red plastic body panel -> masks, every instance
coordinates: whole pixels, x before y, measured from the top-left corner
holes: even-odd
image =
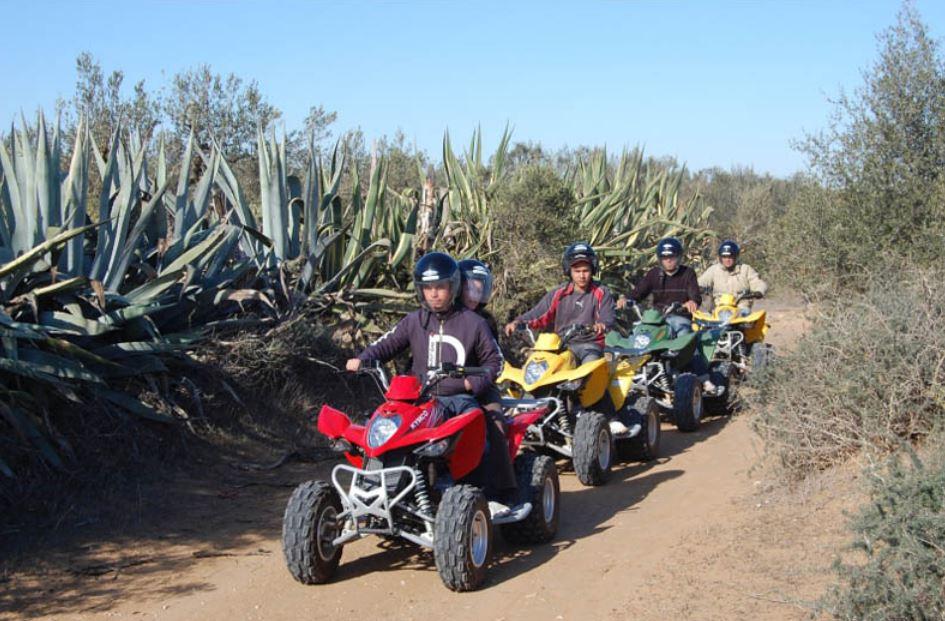
[[[467,475],[477,467],[482,459],[486,438],[484,412],[478,408],[463,413],[445,421],[441,420],[442,415],[434,400],[419,404],[410,402],[419,398],[421,385],[415,376],[396,376],[385,396],[389,399],[377,408],[366,426],[352,424],[348,416],[338,410],[326,405],[322,407],[318,417],[317,429],[331,439],[342,438],[361,448],[365,457],[374,458],[396,449],[418,445],[459,435],[449,458],[448,466],[454,479],[459,479]],[[376,418],[398,416],[401,420],[397,430],[391,438],[380,447],[372,448],[367,445],[367,430]],[[528,425],[542,415],[546,410],[521,414],[512,425],[513,434],[518,433],[518,440],[509,444],[513,456],[517,451]],[[356,467],[363,467],[363,458],[355,453],[346,453],[347,460]]]
[[[512,418],[509,424],[509,431],[508,446],[511,458],[514,459],[517,454],[529,426],[535,423],[545,416],[549,411],[547,407],[542,407],[537,409],[524,412]]]
[[[462,418],[466,420],[449,460],[448,466],[453,480],[458,480],[472,472],[479,464],[482,458],[485,447],[485,417],[481,409],[477,409],[449,420],[447,424]],[[440,437],[447,437],[453,434],[448,434]]]
[[[335,439],[343,436],[347,428],[351,426],[351,422],[347,415],[342,412],[327,405],[324,405],[319,412],[317,420],[317,430],[328,438]]]
[[[422,386],[420,381],[416,376],[410,375],[401,375],[394,377],[390,384],[389,389],[385,392],[385,397],[390,400],[405,401],[417,401],[420,397]]]

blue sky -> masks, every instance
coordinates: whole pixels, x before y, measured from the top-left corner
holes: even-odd
[[[693,168],[746,165],[784,176],[804,167],[803,157],[791,149],[791,141],[824,125],[831,107],[827,98],[861,83],[861,73],[877,56],[876,34],[894,22],[898,2],[415,2],[30,2],[5,3],[6,28],[0,42],[0,73],[3,77],[0,122],[7,125],[23,110],[30,114],[40,105],[50,112],[57,97],[71,97],[75,82],[74,59],[82,51],[90,51],[107,71],[123,69],[128,87],[141,78],[156,89],[176,72],[207,62],[215,71],[257,80],[270,102],[282,110],[288,128],[298,126],[312,104],[339,112],[338,129],[360,126],[369,139],[401,130],[420,147],[437,156],[445,128],[463,142],[480,123],[488,145],[495,143],[507,121],[514,127],[514,140],[540,142],[547,148],[605,143],[612,149],[640,144],[652,155],[673,155]],[[919,0],[916,5],[935,38],[945,33],[945,4]]]

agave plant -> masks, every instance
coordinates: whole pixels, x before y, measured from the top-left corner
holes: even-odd
[[[600,249],[604,267],[620,273],[624,279],[632,278],[655,260],[653,250],[661,237],[676,236],[697,255],[712,233],[706,225],[712,210],[697,193],[684,202],[679,195],[685,176],[685,168],[674,169],[646,161],[642,150],[624,151],[615,166],[608,161],[606,150],[602,149],[579,161],[577,169],[570,174],[569,181],[577,201],[576,207],[580,220],[580,228],[594,246]]]
[[[209,164],[193,190],[189,181],[193,144],[189,144],[173,200],[167,200],[168,180],[163,149],[159,149],[157,176],[152,182],[147,174],[144,144],[132,137],[127,145],[115,131],[105,160],[80,123],[67,175],[59,170],[59,132],[49,133],[41,114],[34,132],[25,126],[10,136],[11,150],[0,140],[0,257],[0,340],[4,350],[0,362],[0,390],[6,398],[0,414],[24,446],[33,446],[47,463],[58,467],[62,462],[39,423],[38,412],[53,394],[66,401],[102,400],[123,411],[155,420],[171,420],[170,416],[111,386],[112,380],[167,370],[160,356],[188,349],[249,299],[273,307],[262,292],[239,287],[255,270],[254,258],[238,257],[234,251],[249,227],[241,222],[245,215],[215,220],[207,214],[211,189],[223,161],[216,150],[204,157]],[[94,155],[102,183],[98,222],[87,224],[89,162]],[[11,475],[10,466],[0,461],[0,472]],[[172,215],[174,228],[162,227]]]
[[[483,162],[481,128],[475,131],[462,161],[457,158],[453,150],[448,132],[444,136],[443,159],[448,181],[448,189],[437,220],[442,223],[434,243],[462,258],[477,256],[486,259],[495,250],[492,232],[493,223],[491,204],[497,191],[507,179],[505,166],[511,134],[507,126],[488,167]]]

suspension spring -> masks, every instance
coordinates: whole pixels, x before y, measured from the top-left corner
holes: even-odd
[[[570,434],[571,430],[570,421],[568,415],[568,411],[576,405],[569,399],[565,401],[565,407],[561,407],[557,417],[557,421],[560,431],[566,434]]]
[[[426,480],[422,473],[415,469],[416,477],[416,481],[415,498],[420,512],[427,516],[433,516],[433,511],[432,502],[428,492]]]
[[[661,367],[657,370],[657,375],[655,379],[655,383],[663,390],[666,392],[672,392],[672,388],[669,379],[669,374],[665,368]]]
[[[736,345],[735,350],[733,357],[737,362],[744,363],[748,357],[746,348],[745,343],[742,341]]]

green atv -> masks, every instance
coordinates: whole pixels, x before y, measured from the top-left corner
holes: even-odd
[[[632,323],[632,328],[625,334],[618,329],[608,333],[605,343],[607,352],[612,356],[634,360],[639,370],[633,382],[660,406],[680,431],[693,431],[698,430],[705,408],[714,413],[727,407],[727,378],[721,373],[725,370],[710,369],[709,376],[699,376],[690,371],[690,364],[696,356],[703,356],[705,360],[710,360],[718,341],[718,334],[711,331],[687,333],[674,338],[665,318],[680,308],[678,304],[670,305],[663,313],[653,308],[642,312],[637,304],[629,302],[639,319]],[[715,395],[703,395],[702,381],[710,377],[719,389]]]

